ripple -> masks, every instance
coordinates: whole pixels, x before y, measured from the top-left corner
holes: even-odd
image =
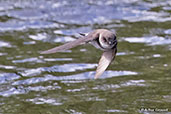
[[[28,85],[36,84],[38,83],[50,81],[54,80],[57,81],[61,81],[64,83],[69,83],[67,82],[76,83],[80,83],[84,82],[85,79],[94,79],[94,76],[95,72],[87,72],[83,73],[74,75],[64,76],[60,76],[46,75],[43,77],[37,77],[23,80],[19,80],[12,83],[13,84],[11,85],[16,87],[11,87],[6,90],[0,91],[0,95],[6,97],[17,94],[26,94],[31,91],[45,91],[50,90],[61,89],[61,87],[57,85],[49,86],[42,86],[30,87],[32,86],[25,87]],[[102,77],[100,78],[106,78],[119,76],[130,75],[136,75],[137,73],[129,71],[106,71]],[[10,74],[6,75],[8,76],[0,76],[0,83],[6,83],[7,80],[4,79],[13,80],[20,78],[18,75]],[[144,86],[144,85],[140,83],[146,82],[143,80],[131,80],[127,82],[121,84],[121,86],[127,86],[133,85]],[[85,88],[81,88],[79,89],[69,89],[66,91],[70,92],[73,92],[85,90]],[[116,88],[121,87],[117,85],[110,86],[112,85],[108,86],[105,86],[110,88],[112,87]],[[11,79],[12,75],[14,75],[13,78],[12,77]],[[24,87],[22,86],[20,85],[24,85]],[[104,88],[105,90],[107,89],[105,88]],[[95,89],[94,87],[93,89]],[[82,80],[84,81],[81,81]],[[99,90],[99,87],[98,88]]]
[[[97,86],[92,88],[92,89],[97,90],[102,90],[115,89],[122,87],[121,86],[117,84],[109,84],[111,85],[107,84],[102,84],[104,85],[97,85]]]
[[[27,93],[25,89],[23,88],[17,88],[13,87],[11,88],[6,91],[4,91],[0,92],[0,96],[8,97],[12,95],[21,94],[26,94]]]
[[[36,104],[45,104],[58,105],[62,105],[64,103],[57,102],[57,100],[56,99],[48,98],[35,98],[33,99],[27,99],[26,101],[32,102]]]
[[[106,0],[60,0],[56,1],[52,0],[41,0],[37,1],[31,0],[11,0],[13,1],[3,0],[0,3],[0,31],[1,35],[0,42],[0,106],[0,113],[15,113],[30,104],[31,108],[26,113],[29,111],[34,113],[38,112],[43,113],[44,107],[49,107],[52,109],[46,113],[51,113],[57,109],[59,113],[66,112],[75,114],[78,113],[86,113],[86,107],[77,107],[79,105],[90,107],[86,104],[92,104],[93,108],[102,103],[101,110],[105,113],[130,113],[139,111],[132,107],[137,107],[137,100],[139,104],[150,103],[146,106],[160,106],[164,103],[167,108],[171,100],[171,95],[167,94],[170,86],[168,82],[170,78],[169,72],[170,66],[169,60],[171,48],[171,30],[169,24],[171,19],[170,12],[171,0]],[[111,30],[116,29],[118,36],[123,36],[126,40],[123,42],[119,40],[119,51],[117,54],[122,63],[133,59],[139,59],[143,61],[148,59],[148,62],[136,69],[134,65],[131,65],[128,72],[120,63],[118,69],[122,71],[106,70],[100,79],[94,80],[94,77],[97,64],[92,64],[80,63],[81,59],[77,59],[77,63],[73,63],[73,58],[69,58],[65,55],[60,55],[66,58],[59,58],[52,56],[44,56],[31,52],[38,50],[44,46],[43,43],[65,42],[69,42],[75,40],[75,33],[91,31],[91,29],[104,28]],[[161,79],[156,82],[151,82],[144,80],[152,74]],[[139,45],[143,52],[140,56],[137,49],[130,47],[130,44],[134,45]],[[117,96],[121,96],[117,103],[111,104],[112,100],[116,100],[112,96]],[[142,91],[138,90],[141,88],[142,90],[147,88],[149,83],[150,88],[146,91],[143,91],[143,95],[139,96]],[[84,48],[79,48],[82,53],[89,48],[82,47]],[[129,93],[132,97],[126,100],[125,99]],[[57,108],[66,107],[68,109],[60,110]],[[149,65],[150,69],[144,68],[153,62],[154,64]],[[28,52],[28,47],[34,49],[29,51]],[[68,61],[72,61],[73,64],[68,64]],[[99,110],[94,110],[94,113],[98,113]],[[94,50],[88,50],[93,53],[96,51]],[[137,71],[142,71],[143,76],[141,74]],[[149,44],[151,48],[146,49]],[[139,98],[145,101],[138,101]],[[154,62],[158,62],[156,67]],[[130,100],[135,102],[130,104]],[[72,105],[76,106],[73,110]],[[132,61],[125,65],[131,64]],[[119,107],[122,107],[126,109],[117,108]],[[34,110],[36,109],[40,109],[40,111]],[[97,54],[101,52],[100,51],[95,53]],[[133,31],[135,34],[131,35]],[[156,72],[158,68],[160,71]]]
[[[163,101],[164,100],[167,102],[171,102],[171,95],[164,95],[163,97]]]
[[[41,74],[41,73],[43,70],[43,68],[38,68],[34,69],[25,69],[24,71],[20,72],[19,72],[22,76],[27,77],[35,76]]]
[[[29,41],[27,42],[23,42],[23,44],[27,45],[36,44],[36,42],[34,41]]]
[[[89,1],[83,1],[78,5],[75,3],[79,1],[72,2],[66,1],[58,1],[57,3],[53,1],[45,2],[47,1],[35,2],[34,1],[34,5],[29,5],[30,8],[24,8],[20,10],[12,10],[4,13],[3,15],[6,15],[10,17],[17,18],[17,19],[29,21],[30,20],[36,20],[36,22],[38,22],[43,19],[46,20],[55,21],[57,20],[62,23],[66,23],[85,24],[106,23],[111,22],[113,19],[118,20],[139,21],[159,21],[161,22],[171,20],[170,18],[170,14],[163,11],[164,12],[155,12],[149,11],[149,9],[157,6],[155,2],[154,3],[150,3],[141,1],[141,3],[139,3],[135,0],[123,1],[109,1],[107,2],[102,0],[97,2]],[[22,4],[17,4],[17,7],[23,7]],[[163,7],[168,5],[166,4],[168,3],[163,2]],[[136,5],[131,5],[135,3]],[[28,1],[27,6],[29,3]],[[32,4],[31,1],[30,4]],[[75,7],[70,7],[73,6]],[[105,5],[105,10],[104,8]],[[132,7],[127,7],[130,6]]]
[[[43,63],[44,61],[48,61],[49,62],[49,61],[72,61],[72,58],[45,58],[42,60],[43,57],[42,56],[39,56],[39,58],[36,57],[26,58],[26,59],[21,59],[21,60],[12,60],[13,63],[32,63],[33,62],[35,63],[36,62],[36,63]],[[39,58],[40,58],[40,59]]]
[[[21,60],[12,60],[13,63],[23,63],[32,62],[40,63],[44,62],[36,57],[31,57],[33,58],[29,58]]]
[[[171,34],[171,29],[167,29],[169,30],[165,30],[164,33],[167,34]]]
[[[43,13],[39,10],[29,9],[24,9],[20,10],[13,10],[7,13],[8,16],[11,17],[18,18],[22,20],[34,20],[46,18],[48,17],[48,15]]]
[[[95,68],[97,65],[98,64],[89,64],[81,63],[83,64],[79,63],[81,64],[76,64],[72,63],[72,64],[57,65],[50,67],[46,67],[45,66],[44,71],[53,72],[74,72],[79,70],[83,70]]]
[[[134,54],[136,52],[117,52],[116,56],[117,55],[118,56],[127,55]]]
[[[86,89],[84,88],[80,88],[78,89],[68,89],[67,92],[78,92]]]
[[[122,84],[120,85],[122,86],[145,86],[147,85],[143,83],[145,83],[145,80],[130,80]]]
[[[40,21],[42,20],[36,21],[31,20],[33,21],[22,21],[10,20],[12,21],[2,22],[4,23],[0,22],[0,27],[1,25],[0,30],[1,32],[12,31],[22,31],[26,29],[33,29],[48,28],[54,28],[58,27],[57,28],[61,26],[62,25],[58,25],[60,24],[44,21]]]
[[[14,7],[12,5],[8,4],[4,3],[6,2],[1,2],[0,5],[0,11],[12,10]]]
[[[20,76],[14,73],[1,73],[0,76],[0,84],[9,83],[7,82],[12,82],[12,81],[20,78]]]
[[[72,29],[73,30],[67,30],[63,29],[65,30],[55,30],[54,33],[57,34],[63,35],[64,34],[68,36],[71,35],[73,35],[73,31],[76,31]]]
[[[30,38],[34,40],[43,40],[47,38],[47,34],[45,33],[39,33],[36,35],[29,35],[29,39]]]
[[[144,11],[132,10],[132,13],[135,15],[133,16],[124,17],[124,19],[128,20],[130,22],[146,21],[163,22],[170,21],[171,19],[171,18],[169,13],[163,13],[165,12],[161,13],[156,12]]]
[[[25,29],[29,29],[31,28],[35,29],[44,28],[59,28],[64,27],[65,24],[76,24],[83,25],[100,23],[101,24],[106,23],[113,22],[113,20],[127,20],[131,22],[142,21],[149,21],[162,22],[169,21],[171,20],[170,13],[169,13],[164,10],[159,12],[155,12],[150,10],[151,8],[155,8],[162,3],[162,7],[166,9],[168,6],[168,2],[164,1],[160,3],[156,1],[157,2],[148,2],[140,1],[142,2],[137,2],[137,0],[131,0],[123,1],[125,0],[117,1],[103,1],[105,0],[98,1],[92,2],[94,1],[82,1],[82,2],[78,4],[76,3],[80,1],[69,2],[71,1],[63,1],[59,0],[58,2],[41,0],[41,2],[39,1],[34,1],[34,5],[31,1],[20,2],[22,3],[15,2],[13,6],[11,2],[9,3],[3,4],[5,3],[0,3],[2,6],[0,10],[0,15],[3,16],[11,17],[12,19],[6,22],[0,23],[1,29],[0,27],[0,31],[12,31],[14,30],[21,31]],[[22,9],[15,9],[15,7],[20,8]],[[132,5],[132,4],[136,4],[137,5]],[[9,9],[13,9],[14,10],[9,10]],[[6,10],[3,8],[7,8]],[[59,33],[58,31],[55,32]],[[105,5],[105,10],[104,8]]]
[[[1,56],[7,55],[7,53],[0,53],[0,57]]]
[[[0,68],[9,69],[16,69],[16,66],[10,66],[4,65],[0,65]]]
[[[171,39],[167,39],[163,37],[155,36],[150,36],[152,37],[148,36],[150,37],[132,37],[124,38],[123,40],[127,41],[131,43],[145,43],[149,45],[158,45],[171,44]]]
[[[0,47],[12,47],[10,43],[2,41],[0,41]]]
[[[49,61],[47,62],[54,61],[72,61],[74,59],[70,58],[45,58],[44,61]]]
[[[85,100],[88,101],[106,101],[106,99],[97,97],[89,97]]]
[[[56,84],[57,85],[50,86],[52,85],[48,86],[40,86],[32,87],[30,86],[26,88],[27,90],[32,91],[41,91],[39,90],[43,91],[52,90],[58,89],[61,89],[61,87]]]
[[[61,89],[61,87],[57,85],[49,86],[38,86],[34,87],[28,86],[30,87],[24,87],[20,85],[19,85],[15,87],[10,87],[10,86],[6,89],[2,91],[0,91],[0,96],[8,97],[12,95],[22,94],[26,94],[31,91],[38,91],[41,92],[39,91],[44,92],[46,91],[49,90]]]
[[[30,79],[26,79],[26,80],[19,80],[19,81],[16,81],[12,83],[12,85],[31,85],[31,84],[36,84],[37,83],[45,82],[51,80],[51,79],[48,78],[48,77],[37,77],[37,78],[30,78]],[[53,79],[52,80],[53,80]]]
[[[159,54],[155,54],[154,53],[153,57],[157,58],[162,56]]]
[[[37,83],[44,82],[52,80],[59,80],[63,81],[68,80],[81,80],[94,79],[95,72],[86,72],[82,73],[73,75],[65,76],[60,76],[46,75],[43,77],[37,77],[24,80],[15,81],[12,85],[28,85]],[[133,75],[137,75],[138,73],[130,71],[107,71],[99,78],[101,79],[114,77],[119,76]]]
[[[21,75],[27,77],[35,76],[41,74],[43,72],[74,72],[80,70],[92,69],[96,67],[98,65],[94,64],[85,64],[81,63],[83,64],[71,64],[57,65],[50,67],[42,67],[34,69],[25,69],[24,71],[20,72]]]
[[[75,39],[70,37],[64,36],[66,37],[58,37],[54,39],[54,42],[68,42],[76,40]]]
[[[145,81],[146,80],[128,80],[130,81],[122,82],[119,84],[105,84],[97,85],[91,89],[98,90],[104,90],[102,91],[111,90],[111,88],[113,92],[118,92],[115,90],[122,87],[135,86],[146,86]]]
[[[111,110],[106,110],[106,112],[110,113],[115,112],[119,112],[117,113],[122,112],[128,113],[127,112],[127,111],[115,109],[109,109]]]
[[[70,83],[76,83],[74,84],[79,83],[83,83],[87,81],[85,80],[64,80],[60,82],[65,83],[67,84]]]

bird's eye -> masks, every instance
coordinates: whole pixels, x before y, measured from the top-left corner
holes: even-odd
[[[107,41],[104,37],[104,42],[108,42]]]

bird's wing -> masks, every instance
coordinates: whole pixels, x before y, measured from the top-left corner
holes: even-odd
[[[81,43],[87,42],[94,39],[98,37],[98,33],[97,35],[96,31],[89,33],[88,35],[73,41],[67,43],[60,46],[58,46],[54,48],[44,51],[40,52],[40,54],[47,54],[59,52],[67,50],[71,48],[73,48],[77,46],[83,44]]]
[[[110,50],[104,51],[104,53],[102,55],[100,60],[96,71],[95,78],[96,79],[102,75],[105,70],[106,70],[110,63],[114,60],[116,53],[117,49],[115,48]]]

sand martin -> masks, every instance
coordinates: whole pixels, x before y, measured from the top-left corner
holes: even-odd
[[[102,75],[105,70],[106,70],[110,63],[114,60],[117,50],[117,43],[116,34],[108,30],[104,29],[98,29],[86,34],[82,34],[81,33],[82,37],[70,42],[63,44],[65,45],[58,46],[54,48],[44,51],[41,52],[41,54],[49,54],[53,53],[60,52],[67,50],[71,48],[73,48],[79,45],[86,44],[84,43],[89,43],[98,48],[104,51],[101,57],[98,65],[96,70],[95,79]]]

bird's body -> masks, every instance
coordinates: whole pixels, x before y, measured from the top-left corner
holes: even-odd
[[[105,71],[108,66],[113,60],[116,54],[117,50],[117,42],[115,33],[112,32],[108,30],[104,29],[98,29],[86,34],[88,35],[80,34],[84,37],[78,39],[71,42],[69,42],[65,44],[48,50],[41,52],[41,54],[47,54],[59,52],[64,51],[82,44],[83,43],[89,43],[98,48],[104,51],[100,60],[96,71],[95,78],[97,78]]]

